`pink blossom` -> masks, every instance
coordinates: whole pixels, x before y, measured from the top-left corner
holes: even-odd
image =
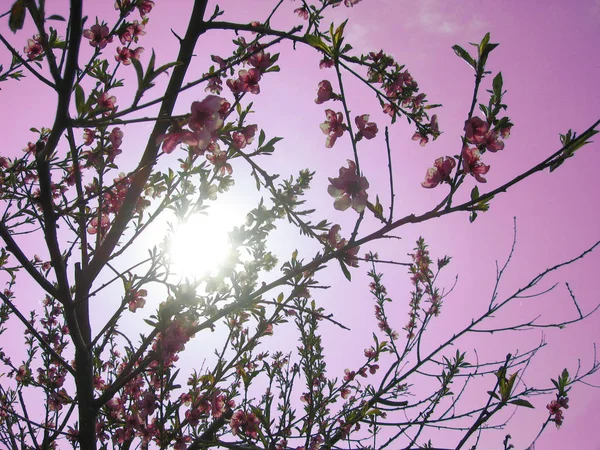
[[[85,128],[83,133],[84,145],[88,146],[92,144],[95,138],[95,131],[88,128]]]
[[[241,431],[242,433],[251,438],[256,439],[258,436],[259,427],[260,423],[259,419],[252,413],[247,413],[241,410],[237,410],[233,415],[230,421],[230,426],[232,430],[232,434],[235,436]]]
[[[99,109],[103,109],[108,110],[102,114],[106,115],[110,114],[115,108],[116,96],[111,96],[106,92],[100,92],[97,98],[97,104]]]
[[[347,246],[348,244],[347,240],[342,238],[339,234],[341,228],[339,224],[334,224],[331,228],[327,235],[325,235],[327,241],[331,247],[335,250],[341,249]],[[350,266],[354,267],[358,267],[358,260],[357,255],[360,249],[360,246],[356,246],[351,248],[344,252],[343,257],[344,263]]]
[[[425,99],[426,95],[427,94],[421,93],[412,99],[413,105],[413,109],[416,110],[420,108],[424,99]]]
[[[238,149],[242,149],[253,142],[255,134],[257,131],[257,125],[250,125],[245,127],[239,132],[234,132],[232,135],[233,145]]]
[[[192,146],[198,145],[198,138],[193,132],[179,128],[176,130],[172,129],[169,133],[159,135],[156,140],[157,145],[163,144],[162,148],[165,153],[170,154],[175,148],[175,147],[181,143]]]
[[[350,371],[350,369],[346,368],[344,371],[345,375],[344,376],[343,381],[348,382],[354,380],[356,373],[355,371]]]
[[[315,104],[321,104],[335,97],[333,93],[332,87],[331,83],[327,80],[323,80],[319,82],[317,94],[317,99],[315,99]]]
[[[466,137],[467,141],[473,144],[478,145],[484,143],[489,130],[489,124],[485,122],[479,117],[475,116],[465,122],[464,130],[466,133]]]
[[[450,174],[456,165],[454,158],[447,156],[445,158],[441,157],[435,160],[434,167],[428,169],[426,174],[425,181],[421,184],[425,188],[434,188],[439,184],[443,182],[450,183]]]
[[[171,323],[164,331],[160,333],[153,347],[154,351],[160,349],[161,354],[164,362],[171,362],[177,359],[176,354],[184,350],[185,348],[185,344],[190,340],[191,336],[189,328],[190,324],[184,319],[174,319]]]
[[[344,388],[340,389],[340,394],[342,398],[342,399],[346,399],[350,396],[349,395],[351,392],[349,388]]]
[[[93,235],[99,232],[101,236],[107,231],[110,226],[110,221],[107,213],[101,213],[101,218],[99,221],[98,216],[95,216],[91,219],[90,224],[87,229],[88,233]]]
[[[144,50],[144,47],[139,47],[133,50],[131,50],[125,47],[117,47],[117,55],[115,55],[115,60],[124,64],[125,65],[131,65],[131,59],[139,60],[141,54]]]
[[[191,104],[191,116],[188,122],[189,128],[195,132],[198,141],[196,145],[204,150],[209,145],[213,138],[213,133],[222,127],[223,121],[221,110],[225,102],[224,99],[214,95],[208,95],[205,99],[200,102],[196,101]]]
[[[215,166],[215,170],[220,173],[221,177],[225,175],[225,173],[231,175],[233,171],[231,165],[227,161],[227,152],[219,150],[212,153],[208,153],[206,156],[207,160],[211,162]]]
[[[100,50],[104,48],[108,43],[112,42],[113,37],[110,35],[110,31],[107,25],[102,25],[96,24],[91,26],[91,28],[83,31],[82,36],[90,40],[90,45]]]
[[[319,66],[320,69],[329,68],[333,67],[335,63],[334,62],[334,61],[326,56],[320,61]]]
[[[271,57],[270,53],[267,53],[262,50],[260,50],[248,58],[248,63],[252,66],[260,71],[261,73],[265,71],[275,63],[275,60]],[[256,49],[248,49],[254,51]]]
[[[504,142],[500,140],[496,131],[490,131],[487,135],[485,141],[485,145],[486,149],[492,152],[495,152],[504,148]]]
[[[432,115],[429,126],[431,130],[431,132],[435,134],[435,135],[439,134],[439,126],[438,119],[436,114],[435,114],[433,115]]]
[[[321,130],[327,135],[326,142],[326,147],[331,148],[335,143],[338,137],[340,137],[344,134],[345,127],[343,123],[343,117],[341,112],[336,113],[330,109],[325,110],[326,116],[326,121],[320,125]]]
[[[369,348],[364,350],[364,356],[370,359],[374,358],[377,354],[377,353],[374,347],[372,346]]]
[[[115,127],[109,134],[108,138],[114,148],[119,148],[121,145],[124,134],[119,127]]]
[[[367,203],[368,195],[365,190],[369,188],[369,183],[365,177],[359,176],[356,171],[356,164],[352,161],[348,159],[348,168],[342,167],[339,170],[339,178],[328,178],[331,184],[328,188],[328,193],[337,200],[334,201],[334,208],[343,211],[347,209],[351,206],[356,211],[360,213],[365,209]]]
[[[485,165],[480,159],[480,150],[476,147],[472,147],[464,146],[462,150],[464,173],[470,173],[478,182],[485,183],[486,179],[481,176],[484,175],[489,171],[490,167],[489,165]]]
[[[132,299],[129,302],[128,307],[131,312],[135,312],[139,308],[144,308],[146,301],[145,296],[146,298],[147,292],[144,288],[139,290],[135,290],[132,295]]]
[[[122,17],[124,17],[128,16],[131,12],[133,8],[131,4],[131,0],[116,0],[114,4],[114,9],[121,12]]]
[[[220,70],[222,70],[226,68],[227,66],[227,62],[222,58],[216,55],[211,55],[211,60],[219,65]]]
[[[152,0],[142,0],[138,5],[138,9],[140,14],[142,18],[146,18],[146,17],[152,10],[154,6],[154,1]]]
[[[24,47],[24,51],[26,54],[29,60],[33,60],[37,58],[42,55],[43,49],[41,44],[39,35],[35,35],[32,39],[27,39],[27,46]]]
[[[427,136],[424,132],[414,132],[416,133],[412,136],[412,140],[415,141],[419,141],[420,146],[424,147],[428,142],[429,140]]]
[[[357,139],[361,139],[363,137],[367,139],[373,139],[376,135],[378,131],[378,128],[375,122],[368,122],[370,116],[367,114],[363,114],[365,115],[356,116],[355,121],[358,128]]]
[[[242,84],[243,90],[244,92],[248,92],[254,94],[260,94],[260,87],[258,83],[262,77],[259,70],[253,68],[248,70],[243,69],[238,72],[239,79]]]
[[[306,20],[310,19],[309,18],[309,12],[307,8],[303,6],[294,10],[294,13],[298,15],[301,19]]]
[[[120,31],[119,35],[119,39],[123,45],[127,44],[133,41],[137,43],[139,39],[139,37],[145,35],[146,33],[144,30],[145,26],[136,20],[125,28]]]
[[[222,81],[220,77],[218,76],[212,76],[208,79],[208,83],[205,88],[205,92],[210,92],[217,95],[221,93],[223,88],[222,85]],[[207,77],[211,75],[207,73],[206,73],[202,76]]]

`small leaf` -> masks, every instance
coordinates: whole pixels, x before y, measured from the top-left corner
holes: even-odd
[[[492,391],[488,391],[487,393],[492,397],[498,400],[500,400],[500,398],[496,393]]]
[[[469,219],[470,223],[472,223],[476,220],[477,216],[477,212],[475,211],[471,211]]]
[[[475,61],[467,51],[458,45],[454,45],[452,48],[456,54],[458,56],[461,58],[474,69],[476,68],[476,63]]]
[[[85,97],[84,92],[79,83],[75,87],[75,104],[77,112],[80,116],[83,116],[85,107]]]
[[[479,192],[478,188],[476,185],[472,190],[470,196],[471,200],[474,201],[478,199],[480,195]]]
[[[23,28],[23,26],[26,14],[25,0],[18,0],[12,5],[9,20],[9,26],[10,30],[14,33]]]
[[[341,260],[339,260],[340,266],[344,275],[348,281],[351,281],[351,275],[345,263]]]
[[[508,403],[533,409],[535,409],[533,405],[529,402],[527,400],[521,399],[517,399],[515,400],[509,401]]]
[[[137,75],[138,86],[138,90],[141,91],[142,90],[143,74],[143,69],[140,62],[136,59],[135,58],[131,58],[131,62],[134,67],[135,70]]]
[[[47,20],[52,20],[65,21],[65,19],[64,17],[60,15],[54,14],[47,18]]]
[[[487,45],[488,45],[490,38],[490,33],[488,32],[483,38],[481,42],[478,47],[480,56],[483,55],[483,52]]]
[[[494,77],[493,82],[493,90],[497,100],[499,102],[502,95],[503,80],[501,71]]]

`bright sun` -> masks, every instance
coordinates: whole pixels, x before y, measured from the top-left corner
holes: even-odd
[[[192,280],[207,275],[213,274],[218,270],[230,253],[231,246],[229,240],[228,233],[236,226],[244,224],[245,213],[234,207],[230,204],[226,205],[213,204],[205,213],[199,213],[189,217],[187,221],[173,224],[173,229],[169,249],[171,265],[171,271],[176,277],[185,278]]]

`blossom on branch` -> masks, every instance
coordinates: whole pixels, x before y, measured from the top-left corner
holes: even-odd
[[[446,156],[445,158],[441,157],[435,160],[434,167],[428,168],[425,180],[421,185],[425,188],[434,188],[439,184],[445,182],[450,183],[450,175],[456,164],[456,162],[453,157]]]
[[[315,99],[315,104],[321,104],[335,97],[335,93],[334,95],[331,83],[327,80],[323,80],[319,82],[317,94],[317,99]]]
[[[334,208],[343,211],[347,209],[351,206],[356,212],[361,213],[365,208],[367,203],[368,195],[365,190],[369,188],[368,179],[357,174],[355,162],[347,159],[348,167],[341,167],[339,170],[339,178],[328,178],[331,184],[328,188],[328,193],[337,200],[334,201]]]
[[[378,128],[376,123],[372,122],[368,122],[370,115],[364,114],[365,115],[356,116],[355,121],[359,131],[356,136],[356,139],[359,140],[363,137],[370,140],[374,138],[378,132]]]
[[[343,117],[341,112],[336,113],[330,109],[325,110],[326,116],[326,121],[320,125],[322,132],[327,135],[326,142],[326,148],[332,148],[336,141],[338,137],[340,137],[344,134],[345,127],[343,123]]]
[[[480,159],[481,155],[479,149],[476,147],[469,147],[465,145],[462,150],[463,166],[465,173],[470,174],[479,182],[484,183],[487,181],[482,175],[484,175],[489,171],[490,167],[489,165],[485,165]]]
[[[107,25],[103,25],[95,24],[89,29],[84,30],[82,34],[86,38],[90,40],[90,45],[97,48],[99,50],[105,48],[108,43],[112,42],[113,38],[110,34],[110,31]]]
[[[24,51],[27,56],[29,60],[33,60],[37,58],[42,55],[43,49],[41,44],[39,35],[36,35],[32,38],[27,40],[27,46],[24,47]]]

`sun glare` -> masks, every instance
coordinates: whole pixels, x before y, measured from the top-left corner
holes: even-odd
[[[175,276],[191,280],[215,273],[225,261],[230,254],[231,247],[228,234],[234,227],[243,225],[245,214],[240,211],[230,207],[220,207],[220,205],[212,205],[205,213],[199,213],[189,217],[187,221],[173,224],[173,232],[170,239],[169,252],[171,267],[171,271]]]

